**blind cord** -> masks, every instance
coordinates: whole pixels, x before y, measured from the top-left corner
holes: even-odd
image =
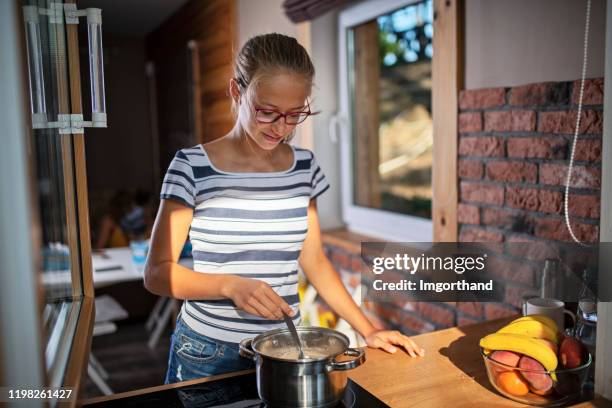
[[[567,174],[564,198],[564,212],[566,225],[573,240],[577,243],[586,246],[584,243],[577,238],[570,224],[569,209],[569,191],[574,162],[574,158],[578,137],[582,111],[583,98],[587,64],[588,46],[588,39],[590,22],[591,0],[587,0],[583,53],[583,58],[581,78],[578,105],[578,109],[574,134]]]

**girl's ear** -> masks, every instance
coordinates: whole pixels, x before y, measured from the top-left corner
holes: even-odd
[[[240,91],[239,86],[235,78],[231,78],[230,81],[230,95],[236,104],[239,104],[240,100]]]

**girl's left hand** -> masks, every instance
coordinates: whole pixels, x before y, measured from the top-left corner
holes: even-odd
[[[395,353],[398,349],[393,345],[398,345],[404,347],[411,357],[424,356],[425,354],[425,350],[416,344],[413,340],[396,330],[382,330],[374,332],[365,338],[366,342],[369,347],[382,349],[390,353]]]

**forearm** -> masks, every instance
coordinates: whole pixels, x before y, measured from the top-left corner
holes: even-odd
[[[145,271],[145,287],[154,294],[179,299],[216,299],[229,298],[228,290],[230,286],[239,277],[232,275],[224,275],[196,272],[175,262],[168,261],[158,263],[151,265],[147,264]]]
[[[316,271],[308,276],[310,283],[314,286],[318,293],[325,301],[339,316],[345,320],[357,331],[364,337],[366,337],[376,330],[350,295],[344,285],[338,273],[326,256],[322,256],[320,260],[317,261],[317,265],[312,269]]]

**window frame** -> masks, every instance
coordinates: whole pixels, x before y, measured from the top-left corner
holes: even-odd
[[[351,81],[353,81],[349,72],[349,30],[353,27],[400,8],[419,2],[421,0],[372,0],[344,9],[339,15],[339,73],[340,93],[339,97],[340,113],[340,133],[342,213],[344,221],[350,230],[371,236],[391,240],[406,242],[428,242],[434,240],[434,222],[420,217],[395,213],[390,211],[360,206],[354,203],[353,144]],[[434,59],[437,54],[434,50]],[[432,179],[432,191],[434,182]]]
[[[20,386],[27,384],[32,387],[59,386],[74,389],[74,397],[61,406],[76,406],[81,382],[86,372],[95,315],[85,160],[84,134],[68,134],[60,136],[66,218],[71,259],[72,285],[70,303],[63,304],[66,329],[59,332],[58,353],[51,370],[47,370],[46,364],[42,314],[45,304],[44,292],[41,279],[42,260],[40,243],[42,234],[42,221],[39,216],[35,162],[33,155],[31,120],[28,105],[27,67],[22,9],[21,1],[14,0],[2,3],[0,15],[3,47],[0,53],[11,56],[7,59],[10,63],[2,76],[3,83],[10,84],[11,91],[2,94],[9,99],[17,97],[17,101],[0,98],[7,107],[6,123],[10,130],[5,147],[0,153],[4,164],[16,169],[10,173],[14,183],[1,186],[12,199],[10,205],[2,205],[2,211],[12,215],[8,224],[0,224],[0,235],[11,243],[11,253],[0,261],[3,270],[11,270],[20,272],[1,276],[0,297],[5,305],[0,312],[0,319],[3,329],[3,340],[0,344],[0,375],[2,384]],[[73,114],[82,113],[81,88],[78,46],[78,25],[61,25],[65,28],[70,105],[61,107]],[[12,316],[15,304],[21,304],[19,320]],[[61,94],[61,104],[67,104],[67,94]],[[44,406],[40,402],[32,406]],[[77,0],[67,0],[67,4]]]

